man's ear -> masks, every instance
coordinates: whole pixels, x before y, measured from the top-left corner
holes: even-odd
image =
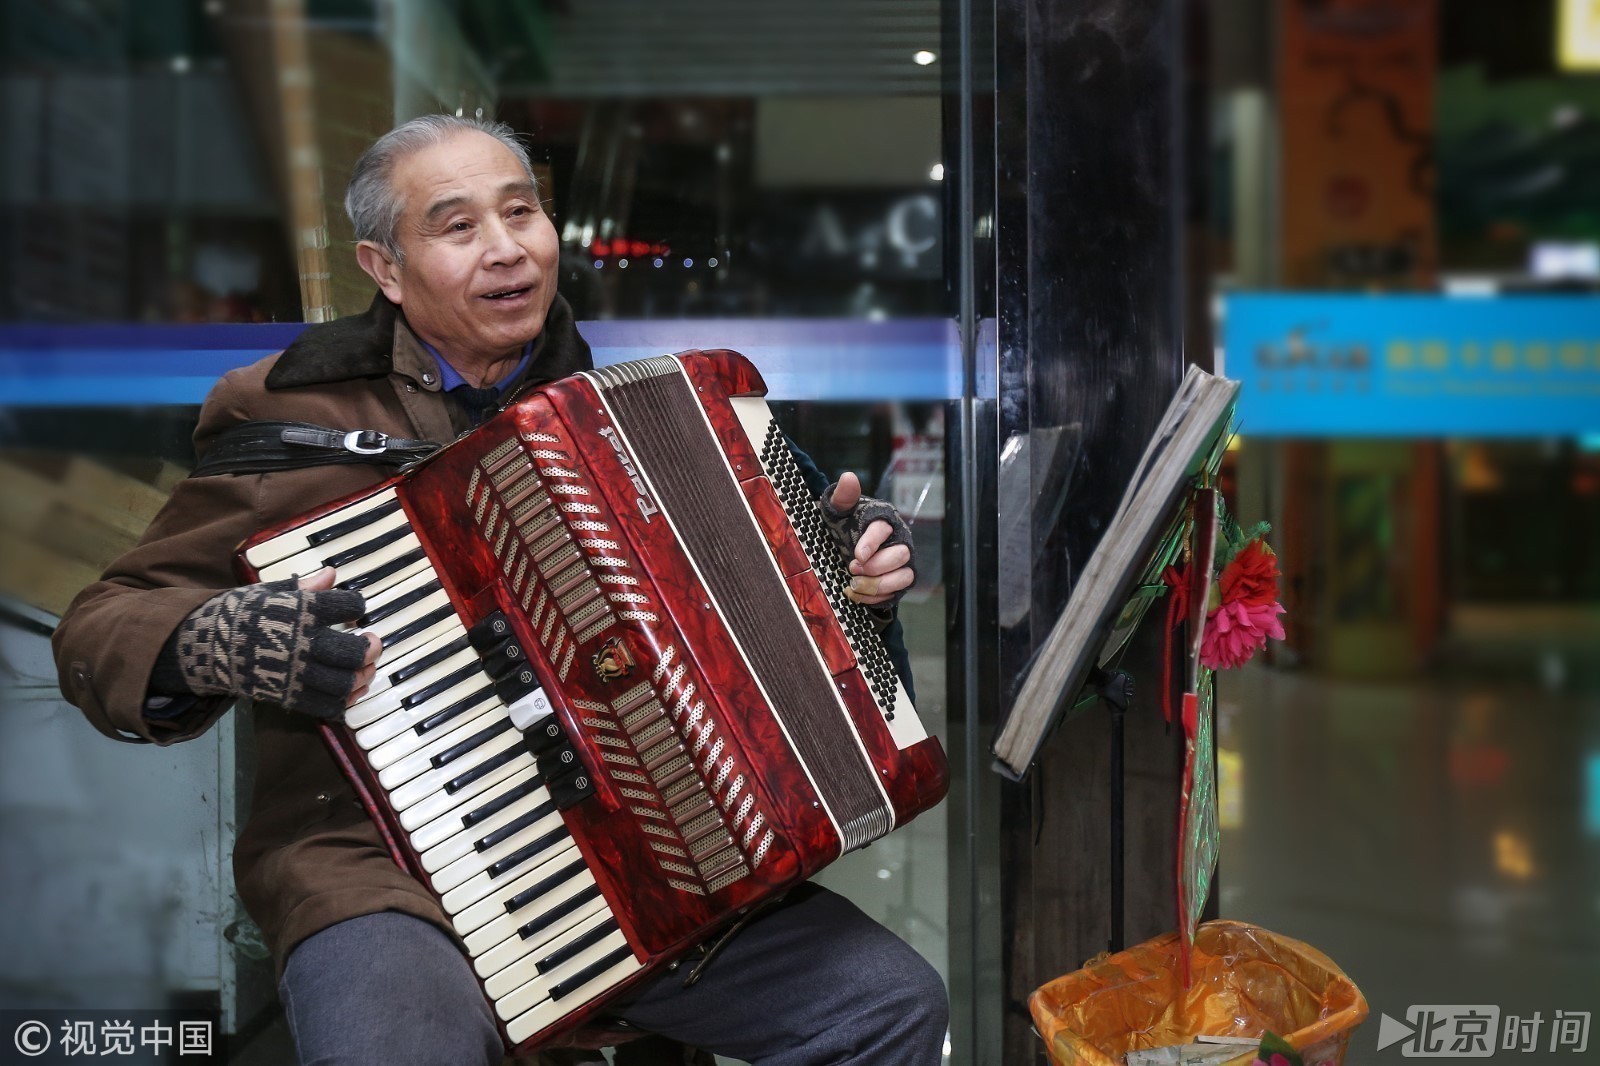
[[[364,240],[357,243],[356,254],[359,265],[376,283],[387,299],[398,305],[402,303],[402,285],[400,268],[383,248],[374,242]]]

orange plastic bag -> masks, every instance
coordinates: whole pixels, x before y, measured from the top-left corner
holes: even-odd
[[[1113,955],[1096,957],[1081,969],[1042,985],[1030,998],[1031,1014],[1056,1066],[1122,1066],[1127,1051],[1189,1043],[1199,1034],[1259,1038],[1267,1029],[1282,1036],[1303,1055],[1305,1066],[1337,1066],[1342,1063],[1351,1033],[1368,1015],[1367,1003],[1357,987],[1329,958],[1307,944],[1240,922],[1212,921],[1199,926],[1192,958],[1191,987],[1183,989],[1180,973],[1180,939],[1173,932]],[[1227,1061],[1227,1066],[1247,1066],[1256,1057],[1254,1047]]]

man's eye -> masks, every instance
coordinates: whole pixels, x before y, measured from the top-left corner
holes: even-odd
[[[471,223],[466,221],[459,221],[452,224],[449,228],[452,232],[467,232],[471,227]]]
[[[513,217],[523,217],[531,213],[531,209],[525,205],[519,205],[512,208],[509,213]]]

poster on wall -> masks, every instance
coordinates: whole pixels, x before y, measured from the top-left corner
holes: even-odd
[[[1437,53],[1438,0],[1293,0],[1283,6],[1281,63],[1282,183],[1282,274],[1287,287],[1298,289],[1413,289],[1430,285],[1437,265],[1433,197],[1433,103]]]

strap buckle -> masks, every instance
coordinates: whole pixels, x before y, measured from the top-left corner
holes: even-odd
[[[389,438],[387,434],[369,429],[351,431],[346,434],[343,440],[344,449],[355,454],[366,455],[374,455],[383,454],[388,448]]]

